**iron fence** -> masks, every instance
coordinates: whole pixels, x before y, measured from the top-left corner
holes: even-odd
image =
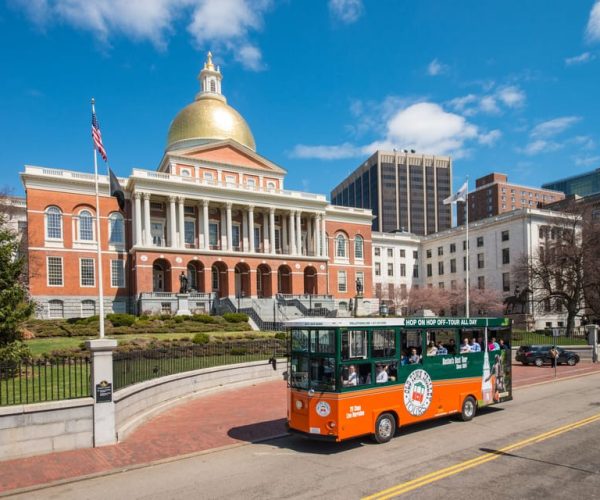
[[[514,346],[523,345],[587,345],[587,338],[584,332],[577,330],[573,332],[571,336],[566,336],[564,330],[560,331],[561,335],[558,336],[554,336],[552,330],[540,330],[533,332],[529,332],[521,330],[513,329],[512,336],[512,342]]]
[[[174,346],[149,350],[142,350],[126,352],[116,352],[113,357],[113,377],[114,389],[118,390],[131,385],[153,379],[177,373],[218,366],[254,361],[266,360],[287,355],[286,345],[285,341],[277,339],[235,341],[194,345]]]
[[[90,374],[91,370],[90,357],[65,357],[50,359],[32,359],[20,361],[0,363],[0,406],[35,403],[85,397],[91,396]]]

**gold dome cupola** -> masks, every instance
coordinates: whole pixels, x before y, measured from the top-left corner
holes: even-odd
[[[201,88],[194,101],[179,112],[169,127],[166,151],[191,147],[200,144],[205,144],[215,141],[231,139],[254,151],[256,150],[254,138],[248,125],[244,119],[235,109],[228,105],[225,97],[221,92],[222,75],[219,67],[214,65],[211,52],[209,52],[203,68],[198,76]]]

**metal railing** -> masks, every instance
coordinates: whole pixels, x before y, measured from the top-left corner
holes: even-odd
[[[87,397],[91,396],[90,376],[91,366],[89,357],[43,359],[35,359],[12,362],[5,362],[0,364],[0,406],[35,403]]]
[[[187,346],[175,346],[157,349],[126,352],[116,352],[113,356],[113,380],[115,391],[134,384],[169,375],[200,369],[246,362],[266,360],[286,355],[286,343],[282,340],[274,339],[260,340],[237,341],[218,343],[210,343]]]

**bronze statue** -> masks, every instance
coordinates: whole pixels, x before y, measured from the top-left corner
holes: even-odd
[[[180,289],[179,293],[188,293],[188,279],[184,272],[182,271],[179,277],[180,285]]]
[[[357,296],[361,296],[363,291],[363,285],[361,280],[357,278],[356,281],[356,290]]]
[[[515,289],[515,294],[512,296],[507,296],[503,301],[504,305],[506,306],[505,310],[505,314],[516,314],[515,306],[520,305],[520,313],[525,313],[527,309],[527,304],[529,300],[528,295],[533,291],[527,286],[522,292],[517,285]]]

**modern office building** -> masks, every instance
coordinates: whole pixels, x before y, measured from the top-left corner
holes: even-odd
[[[27,165],[21,176],[27,193],[27,207],[31,294],[39,305],[38,315],[51,318],[91,316],[98,313],[98,284],[102,280],[107,311],[122,312],[176,313],[183,309],[195,312],[214,310],[216,304],[223,309],[251,308],[262,321],[273,321],[277,305],[277,319],[286,319],[286,315],[320,305],[345,310],[356,295],[356,281],[361,281],[365,307],[371,296],[371,210],[332,206],[324,195],[284,189],[286,171],[258,153],[250,127],[221,93],[221,73],[209,56],[199,76],[201,88],[194,101],[178,113],[169,129],[166,149],[157,170],[133,169],[131,175],[120,180],[126,198],[125,209],[120,211],[116,199],[108,195],[108,177],[100,176],[100,207],[96,207],[94,174]],[[182,303],[179,292],[185,277],[192,292]],[[99,274],[97,243],[101,245],[103,273]],[[99,209],[101,225],[99,235],[94,223]]]
[[[587,196],[600,193],[600,168],[593,171],[569,177],[559,180],[547,183],[542,186],[543,188],[561,191],[566,195],[572,195]]]
[[[451,195],[452,179],[452,162],[450,157],[418,154],[410,152],[399,152],[377,151],[336,187],[331,191],[331,203],[337,205],[371,209],[374,217],[372,230],[382,232],[406,231],[419,235],[427,235],[451,227],[451,209],[449,205],[444,205],[443,200]]]
[[[547,204],[563,199],[564,193],[556,191],[529,187],[508,183],[508,175],[500,173],[491,173],[475,180],[475,190],[468,193],[469,209],[469,223],[507,212],[524,208],[540,208]],[[465,202],[458,202],[457,207],[457,225],[465,224],[466,216]]]

